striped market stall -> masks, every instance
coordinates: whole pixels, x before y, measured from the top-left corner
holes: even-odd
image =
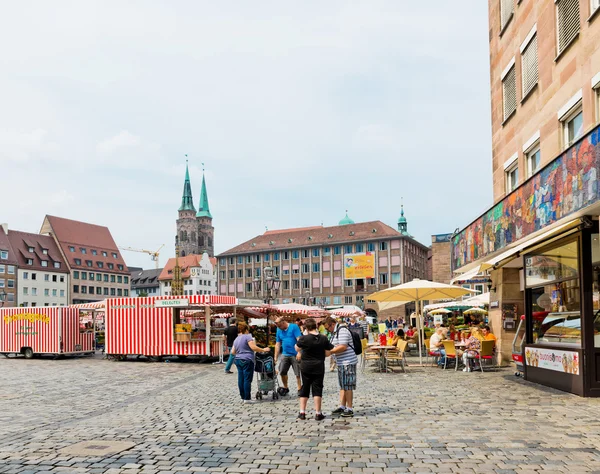
[[[223,335],[216,335],[222,328],[215,325],[217,320],[210,315],[232,312],[237,302],[236,297],[209,295],[192,295],[188,296],[168,296],[107,299],[105,303],[106,354],[119,360],[131,355],[138,356],[146,356],[156,360],[164,356],[221,355],[223,348]]]
[[[19,308],[6,308],[0,309],[0,354],[7,356],[11,354],[17,355],[21,354],[30,359],[36,354],[59,355],[92,354],[94,350],[94,330],[81,322],[79,310],[69,307],[21,307]]]

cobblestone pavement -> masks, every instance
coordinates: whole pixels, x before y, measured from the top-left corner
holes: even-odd
[[[243,406],[237,393],[237,375],[224,375],[222,366],[194,363],[112,362],[97,357],[93,359],[32,360],[0,358],[0,473],[178,473],[201,472],[258,473],[347,472],[380,473],[386,472],[443,473],[564,473],[600,472],[600,400],[585,399],[518,380],[509,369],[484,374],[443,371],[436,368],[410,367],[407,374],[360,373],[353,419],[330,418],[318,423],[310,411],[307,421],[296,421],[297,399],[295,395],[279,402],[267,401]],[[63,448],[85,441],[131,441],[134,448],[111,456],[84,457],[58,452]],[[324,400],[326,414],[337,406],[337,379],[334,373],[327,373]]]

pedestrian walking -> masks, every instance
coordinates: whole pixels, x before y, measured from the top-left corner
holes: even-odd
[[[367,321],[365,316],[360,316],[360,317],[358,322],[362,330],[363,334],[363,339],[368,339],[369,329],[369,325]]]
[[[229,353],[229,357],[224,370],[226,374],[232,374],[231,368],[234,363],[235,356],[232,352],[233,344],[238,335],[238,330],[236,321],[233,317],[229,322],[229,326],[225,329],[224,333],[226,337],[226,341]]]
[[[298,338],[302,335],[299,327],[295,324],[290,324],[282,317],[278,317],[275,322],[277,326],[275,352],[275,360],[276,364],[281,354],[281,359],[278,370],[283,386],[280,390],[280,395],[285,395],[289,393],[288,380],[288,373],[291,366],[296,376],[298,391],[299,393],[301,386],[301,381],[299,365],[296,358],[297,354],[295,347]]]
[[[322,412],[322,406],[323,384],[325,372],[325,359],[329,352],[334,347],[326,336],[319,333],[315,319],[309,318],[304,323],[307,334],[300,337],[296,344],[296,348],[300,361],[300,365],[302,384],[299,394],[300,400],[300,406],[298,420],[306,420],[306,408],[311,391],[313,396],[315,411],[315,420],[320,421],[326,417]]]
[[[238,337],[234,340],[232,351],[235,356],[235,363],[238,370],[238,385],[240,396],[244,403],[252,403],[251,396],[251,388],[254,372],[254,353],[259,352],[266,353],[270,351],[270,348],[261,348],[257,346],[252,335],[250,334],[248,325],[244,322],[239,322],[237,326],[238,328]]]
[[[353,393],[356,388],[357,370],[358,359],[353,347],[353,340],[352,335],[347,326],[338,324],[334,318],[329,317],[323,322],[332,335],[330,341],[335,347],[329,352],[333,354],[337,364],[338,376],[338,380],[340,388],[340,403],[338,408],[332,411],[332,414],[338,414],[344,417],[354,417],[353,400]]]

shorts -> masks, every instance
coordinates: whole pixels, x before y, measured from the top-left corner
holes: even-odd
[[[279,374],[286,377],[289,371],[290,367],[292,367],[294,373],[297,377],[300,376],[300,371],[298,362],[295,356],[282,356],[282,358],[279,367]]]
[[[312,397],[322,397],[323,393],[324,377],[324,372],[316,373],[308,373],[303,371],[301,374],[302,380],[302,386],[298,394],[299,397],[309,398],[312,387]]]
[[[341,390],[356,390],[356,372],[357,364],[350,364],[348,365],[338,366],[338,377],[339,385]]]

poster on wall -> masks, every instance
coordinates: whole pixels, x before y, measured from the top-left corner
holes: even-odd
[[[526,347],[525,352],[525,364],[532,367],[537,367],[555,371],[577,375],[579,374],[579,355],[577,352],[565,351],[558,349],[543,349],[530,347]]]
[[[362,253],[346,254],[344,258],[344,279],[355,279],[374,278],[375,272],[375,256],[370,252]]]
[[[516,323],[518,319],[517,311],[518,313],[517,303],[502,303],[502,313],[503,329],[515,329]]]

